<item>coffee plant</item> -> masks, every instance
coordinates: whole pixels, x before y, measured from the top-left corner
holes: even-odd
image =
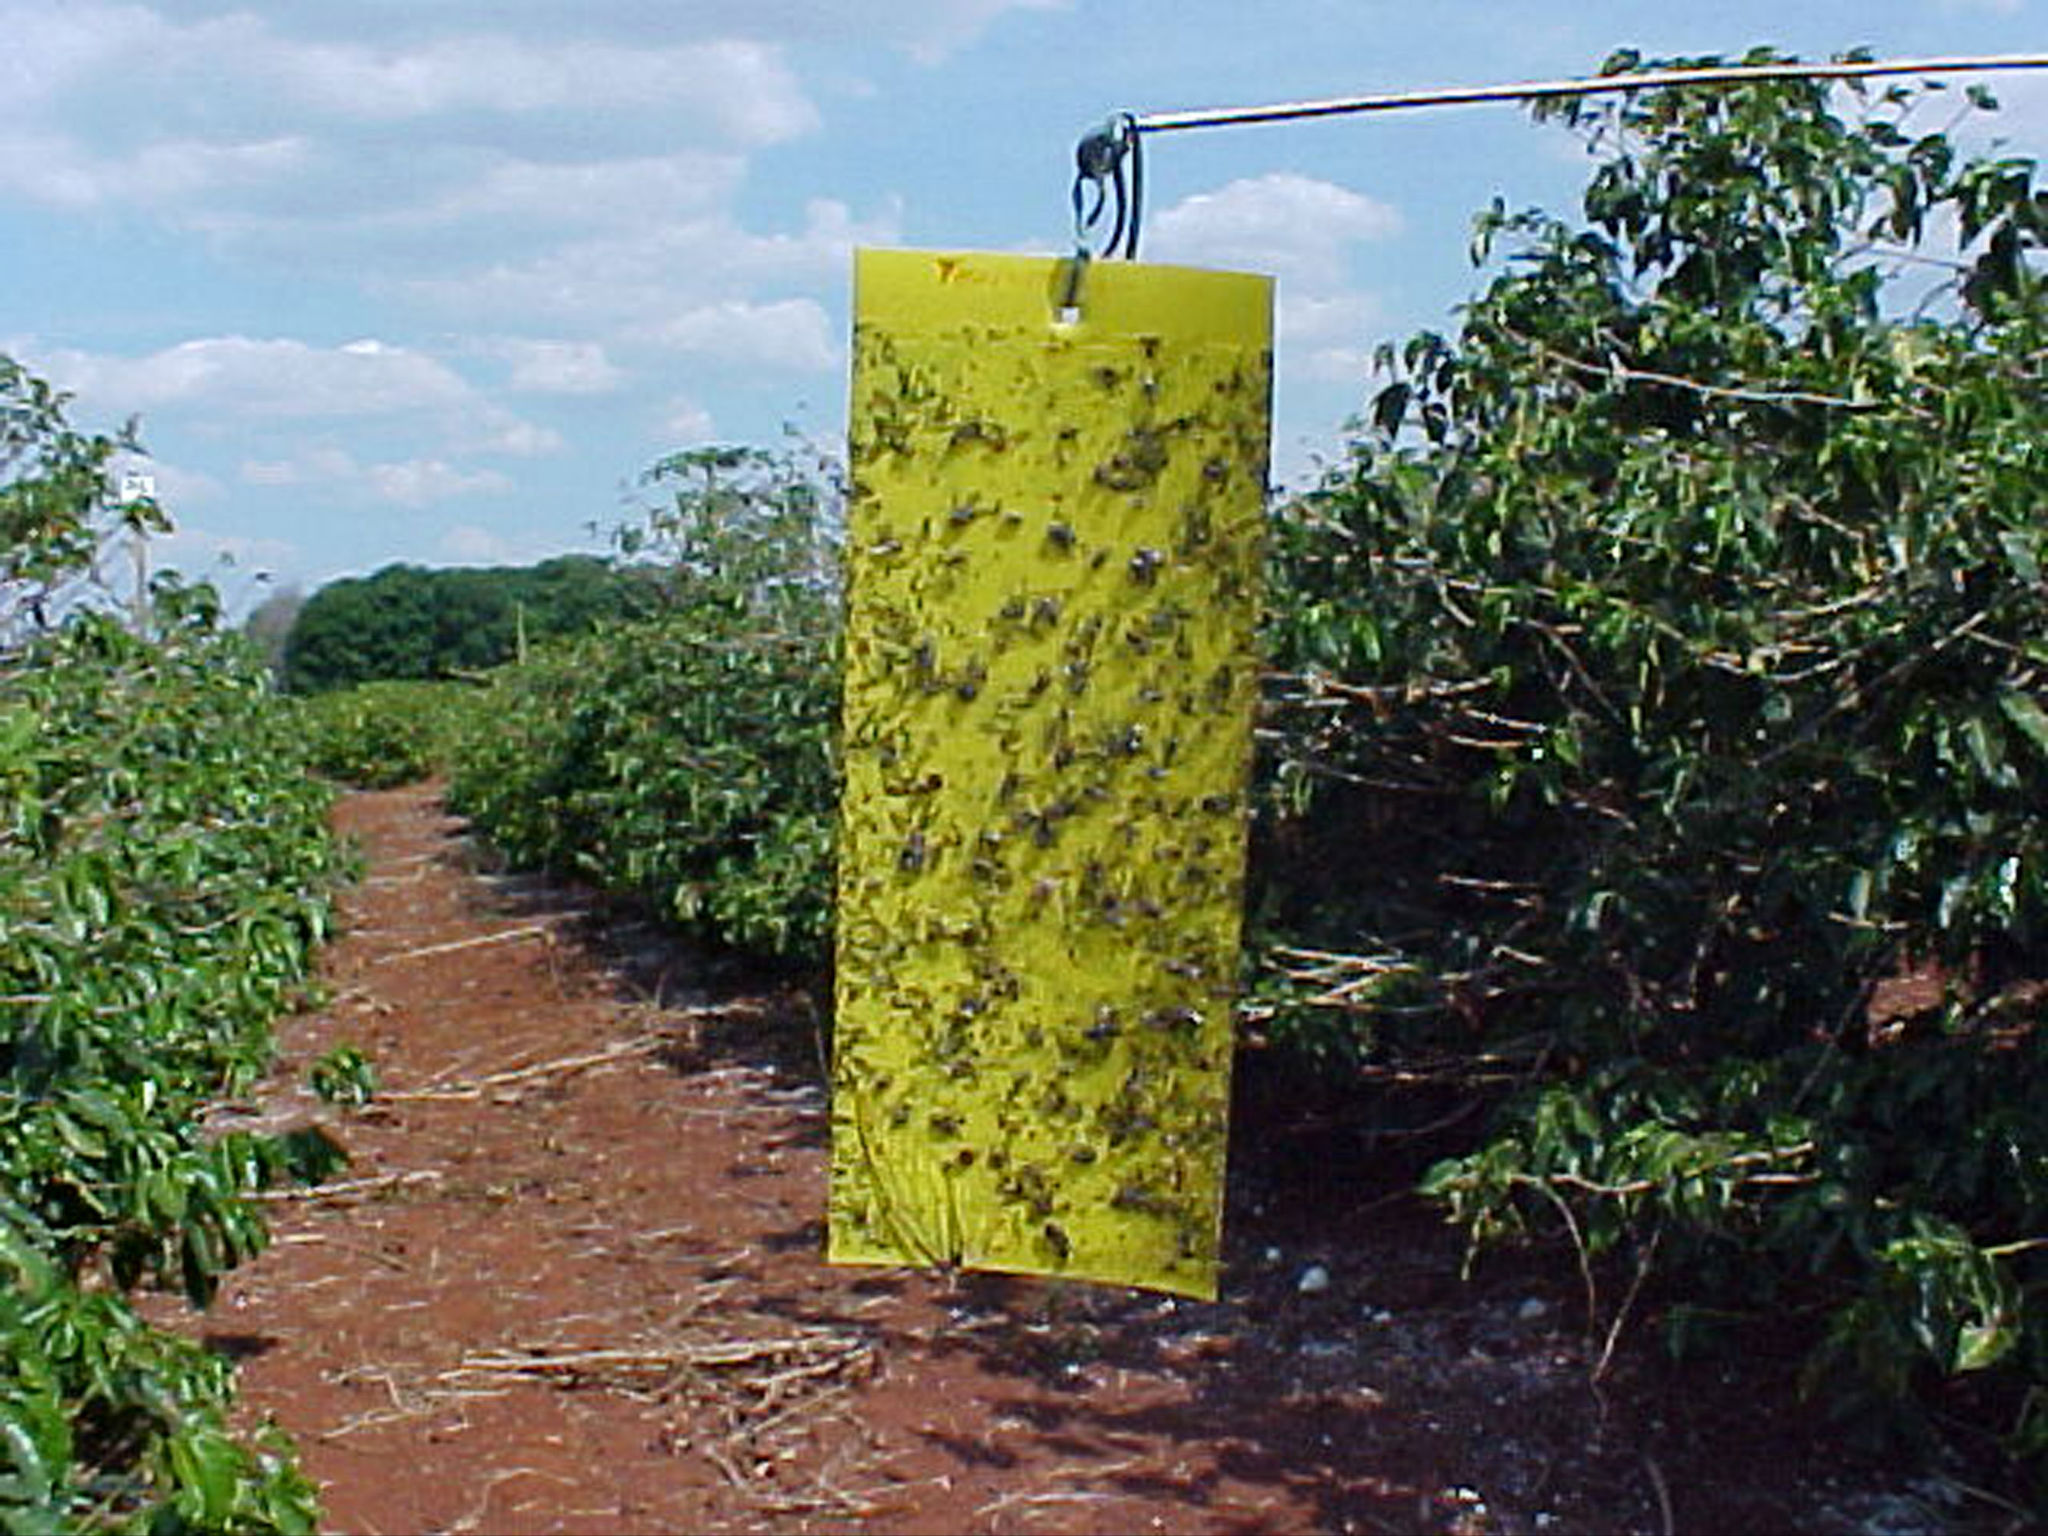
[[[2048,308],[2036,264],[2048,217],[2030,160],[1962,158],[1945,135],[1912,127],[1937,97],[1918,87],[1874,95],[1797,82],[1629,94],[1610,107],[1550,103],[1537,113],[1584,133],[1598,156],[1579,221],[1495,207],[1478,221],[1478,258],[1501,258],[1452,337],[1420,336],[1382,358],[1389,375],[1345,467],[1280,517],[1276,787],[1297,812],[1289,863],[1265,899],[1357,1053],[1404,1076],[1504,1093],[1484,1143],[1437,1166],[1426,1186],[1481,1241],[1547,1224],[1650,1280],[1679,1343],[1752,1319],[1794,1323],[1814,1344],[1809,1383],[1836,1406],[1882,1410],[1895,1425],[1987,1425],[2038,1472],[2048,1456],[2048,618]]]
[[[322,693],[291,702],[304,735],[304,747],[312,769],[337,783],[361,789],[383,789],[418,781],[448,771],[481,695],[476,685],[459,682],[385,680]]]
[[[328,1103],[357,1107],[367,1104],[376,1096],[379,1080],[373,1061],[361,1048],[351,1044],[342,1044],[327,1051],[311,1065],[307,1074],[307,1084],[317,1097]]]
[[[537,647],[526,663],[500,669],[478,703],[478,727],[459,751],[450,797],[515,863],[575,874],[643,902],[700,934],[761,953],[820,963],[828,950],[836,788],[831,747],[837,714],[836,489],[827,472],[761,450],[717,449],[676,456],[650,470],[647,483],[666,497],[620,539],[622,552],[661,597],[660,615]]]
[[[255,657],[221,634],[211,591],[158,581],[149,638],[131,633],[95,607],[87,568],[105,530],[107,440],[79,438],[64,421],[62,400],[9,365],[0,382],[9,403],[0,490],[8,549],[0,559],[0,592],[11,627],[0,658],[0,1272],[0,1530],[311,1531],[313,1492],[280,1438],[231,1434],[232,1366],[194,1344],[144,1324],[130,1300],[138,1285],[173,1286],[203,1306],[228,1268],[263,1248],[267,1231],[246,1193],[287,1178],[323,1176],[339,1151],[318,1133],[207,1136],[203,1114],[210,1100],[248,1088],[268,1062],[271,1019],[300,996],[342,861],[325,830],[326,791],[308,777]]]

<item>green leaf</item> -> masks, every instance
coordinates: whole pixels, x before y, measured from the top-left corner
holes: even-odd
[[[2029,695],[2016,689],[2005,689],[1998,696],[1999,705],[2006,717],[2044,756],[2048,756],[2048,711]]]
[[[0,1447],[4,1447],[10,1467],[15,1501],[32,1506],[46,1504],[50,1501],[54,1468],[30,1416],[29,1405],[0,1399]],[[15,1529],[10,1518],[9,1529]]]
[[[49,1118],[64,1145],[79,1157],[96,1161],[107,1157],[108,1147],[103,1136],[83,1125],[62,1110],[55,1110]]]
[[[1860,922],[1868,917],[1874,884],[1871,870],[1863,869],[1856,872],[1851,880],[1848,891],[1848,908],[1851,915]]]
[[[196,1427],[172,1438],[169,1443],[170,1462],[181,1486],[179,1502],[187,1516],[204,1529],[224,1529],[234,1512],[245,1459],[234,1444],[219,1432]]]
[[[1971,760],[1985,777],[1995,783],[2009,782],[2012,776],[2005,762],[2003,752],[1981,716],[1971,715],[1962,722],[1961,729]]]
[[[91,1124],[116,1135],[125,1135],[133,1131],[134,1123],[124,1108],[106,1092],[90,1087],[82,1087],[65,1094],[64,1104],[67,1109]]]
[[[2009,1356],[2019,1341],[2019,1330],[2002,1319],[1967,1325],[1959,1331],[1951,1367],[1958,1372],[1972,1372],[1987,1369]]]
[[[2036,538],[2015,529],[2000,533],[1998,541],[2014,571],[2024,581],[2031,584],[2041,581],[2041,573],[2036,548]]]

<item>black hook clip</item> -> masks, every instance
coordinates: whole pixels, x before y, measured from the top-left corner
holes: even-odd
[[[1138,121],[1132,114],[1122,112],[1082,138],[1076,149],[1077,171],[1072,193],[1077,259],[1097,255],[1136,259],[1142,210],[1143,168]],[[1097,249],[1095,239],[1113,204],[1114,215]]]

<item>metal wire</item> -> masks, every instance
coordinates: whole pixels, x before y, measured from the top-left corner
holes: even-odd
[[[1831,80],[1910,75],[1925,76],[2048,68],[2048,53],[1809,63],[1786,62],[1667,69],[1601,76],[1476,87],[1458,87],[1257,106],[1143,114],[1119,113],[1080,142],[1073,193],[1077,263],[1095,254],[1136,258],[1142,215],[1143,181],[1142,141],[1145,134],[1437,107],[1584,97],[1690,85],[1722,85],[1787,80]],[[1100,225],[1114,207],[1106,239],[1100,239]]]
[[[1779,63],[1668,69],[1606,76],[1477,87],[1460,87],[1252,107],[1221,108],[1136,115],[1131,120],[1139,133],[1284,121],[1419,108],[1614,94],[1652,88],[1801,79],[1846,79],[1904,75],[1930,75],[2048,68],[2048,55],[2022,54],[1822,63]]]

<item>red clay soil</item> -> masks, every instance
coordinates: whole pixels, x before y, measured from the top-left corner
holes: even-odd
[[[187,1325],[239,1363],[245,1403],[294,1435],[334,1532],[1697,1532],[1939,1529],[1944,1485],[1881,1483],[1805,1427],[1781,1361],[1669,1375],[1646,1329],[1632,1331],[1597,1387],[1581,1277],[1568,1260],[1489,1261],[1464,1282],[1459,1238],[1405,1193],[1413,1172],[1263,1126],[1253,1103],[1236,1126],[1224,1300],[1208,1306],[1125,1292],[990,1278],[827,1267],[821,1257],[827,1123],[808,998],[604,914],[577,891],[491,873],[430,786],[348,797],[337,814],[369,861],[324,968],[332,1003],[285,1025],[281,1067],[257,1103],[229,1108],[221,1124],[325,1122],[354,1160],[333,1185],[273,1201],[275,1243]],[[324,1108],[301,1087],[311,1060],[345,1042],[372,1055],[382,1089],[365,1109]]]

